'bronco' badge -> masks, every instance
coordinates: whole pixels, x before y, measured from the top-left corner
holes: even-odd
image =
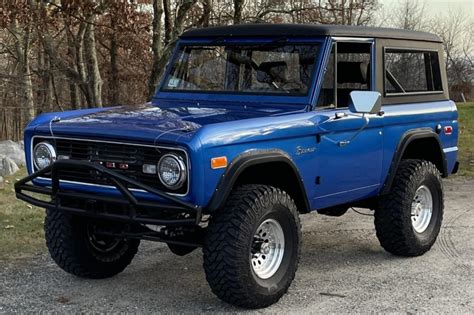
[[[315,151],[317,149],[314,147],[310,147],[306,148],[299,146],[297,146],[296,149],[296,155],[306,154],[307,153],[311,153]]]

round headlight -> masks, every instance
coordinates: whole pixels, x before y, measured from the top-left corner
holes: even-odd
[[[54,162],[56,161],[56,152],[54,148],[50,143],[46,142],[41,142],[36,145],[35,146],[33,152],[33,163],[37,170],[40,170],[48,166]]]
[[[186,168],[184,163],[182,159],[178,156],[174,154],[165,154],[160,160],[158,164],[158,174],[161,181],[165,187],[175,190],[181,187],[184,183],[186,179]]]

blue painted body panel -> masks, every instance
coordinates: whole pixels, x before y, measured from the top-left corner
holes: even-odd
[[[28,172],[32,173],[31,152],[32,136],[42,135],[173,146],[185,149],[189,154],[190,190],[183,200],[205,207],[209,203],[225,169],[212,170],[210,166],[210,158],[225,155],[230,162],[243,153],[253,150],[277,149],[287,153],[296,165],[300,173],[311,209],[319,209],[375,196],[379,193],[386,178],[398,144],[407,131],[420,128],[429,128],[434,130],[437,124],[454,126],[453,134],[449,136],[441,134],[440,139],[446,156],[449,173],[453,169],[457,156],[457,111],[454,103],[449,101],[383,106],[384,116],[369,115],[369,125],[348,145],[339,147],[338,142],[350,139],[364,124],[364,118],[345,109],[313,110],[322,78],[322,67],[318,67],[313,80],[313,87],[306,97],[187,93],[157,92],[152,103],[137,107],[120,107],[82,110],[41,115],[29,124],[25,131],[25,144]],[[65,188],[97,194],[118,195],[114,188],[99,187],[88,185],[63,183]],[[314,39],[322,44],[318,61],[321,65],[329,52],[330,38]],[[297,147],[314,148],[313,152],[297,155]],[[159,199],[146,193],[136,192],[137,197],[147,199]],[[36,185],[49,185],[47,180],[35,180]],[[347,113],[345,117],[334,120],[335,113]],[[316,176],[321,176],[320,185],[315,183]],[[206,43],[209,39],[201,39],[195,43]],[[60,122],[50,122],[55,117],[60,117]],[[316,142],[319,134],[321,141]]]

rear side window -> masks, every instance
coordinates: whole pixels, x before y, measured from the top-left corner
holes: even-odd
[[[426,93],[442,91],[442,86],[439,62],[438,52],[434,51],[395,49],[389,48],[385,50],[384,58],[385,66],[385,91],[386,95],[394,94],[397,95],[409,94]]]

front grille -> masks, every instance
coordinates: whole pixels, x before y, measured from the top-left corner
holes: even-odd
[[[156,165],[161,157],[165,154],[173,152],[181,157],[187,166],[187,159],[184,151],[157,147],[134,145],[123,143],[100,142],[84,140],[66,139],[57,138],[55,139],[49,139],[35,138],[33,145],[43,141],[49,142],[55,146],[58,157],[63,156],[67,156],[71,159],[78,160],[84,160],[102,164],[104,167],[113,163],[115,165],[112,169],[142,183],[161,190],[181,194],[187,193],[187,180],[180,189],[172,191],[162,185],[157,175],[144,174],[142,171],[143,164],[152,164]],[[95,171],[91,171],[85,172],[81,170],[68,169],[61,171],[60,179],[70,181],[85,183],[105,185],[112,185],[107,179]],[[120,169],[119,165],[127,165],[127,169]]]

